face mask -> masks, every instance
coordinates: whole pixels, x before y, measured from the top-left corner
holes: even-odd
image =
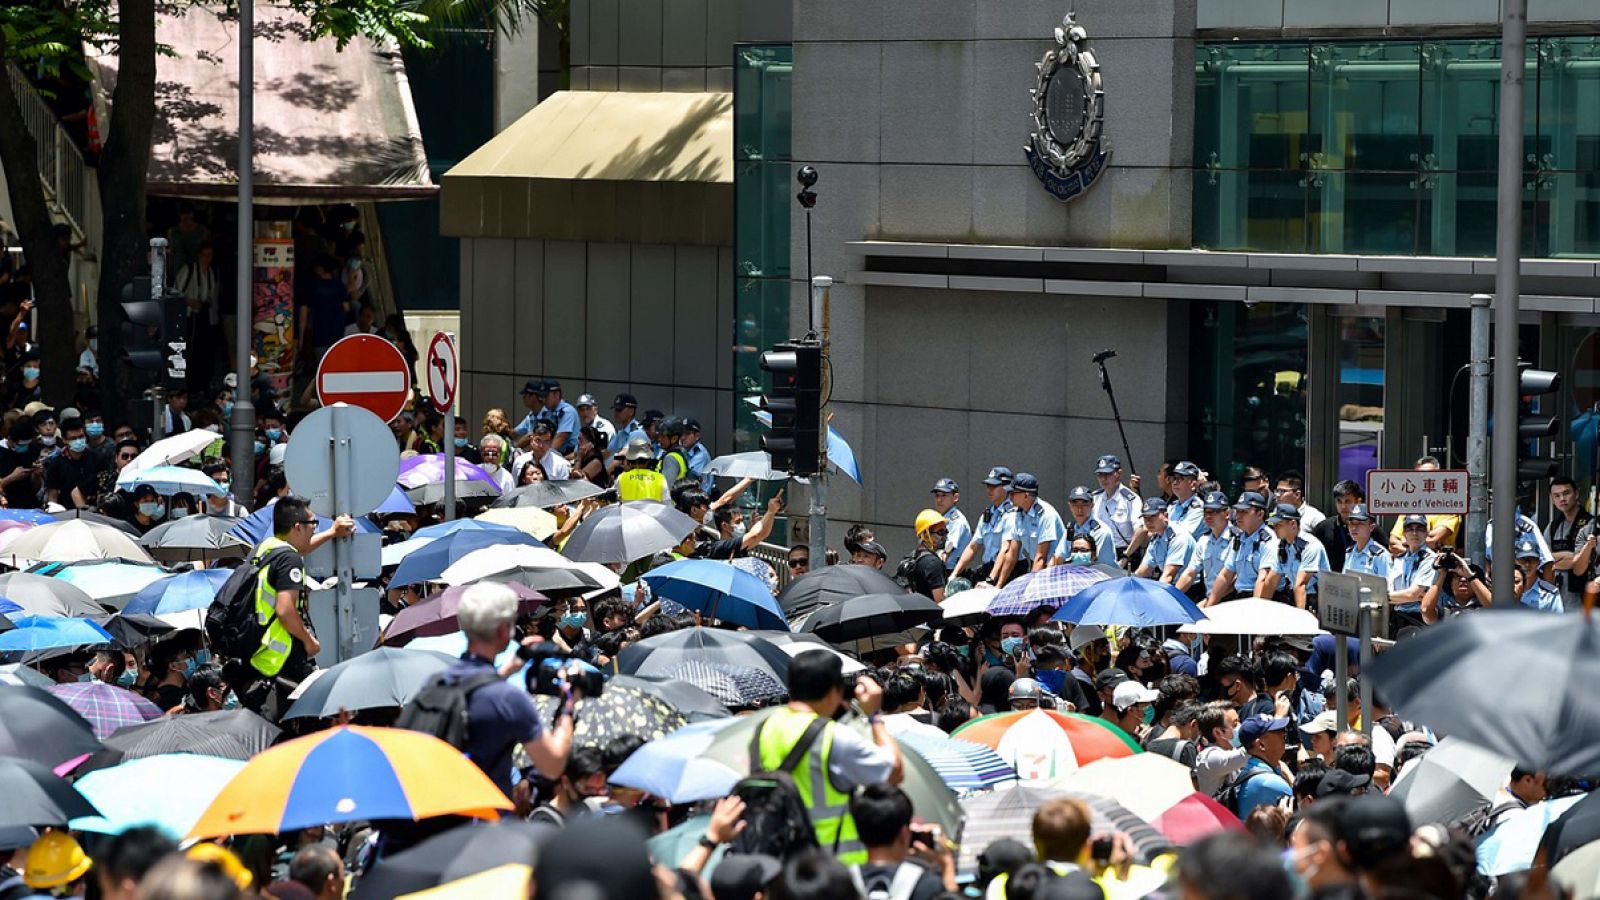
[[[1091,553],[1084,551],[1077,551],[1072,553],[1069,560],[1072,564],[1079,565],[1088,565],[1091,561]]]
[[[179,506],[172,509],[168,517],[175,520],[190,515],[190,510],[186,507]]]
[[[234,691],[230,689],[227,693],[223,701],[222,708],[225,710],[235,710],[240,708],[240,702],[238,697]]]
[[[85,432],[88,438],[95,439],[102,437],[105,429],[103,423],[92,423],[85,424]]]
[[[1288,877],[1292,890],[1291,895],[1297,897],[1309,895],[1309,888],[1308,877],[1315,877],[1316,867],[1312,866],[1313,871],[1302,874],[1299,869],[1300,852],[1292,848],[1285,848],[1281,854],[1281,863]],[[1308,852],[1315,848],[1302,848]],[[1309,852],[1305,856],[1309,858]]]
[[[16,444],[14,448],[20,452],[26,452],[31,445],[32,442],[24,441]]]
[[[733,538],[740,539],[746,535],[747,531],[747,525],[741,521],[740,523],[733,525],[731,532]]]
[[[258,456],[262,454],[266,451],[266,446],[261,440],[256,440],[254,443],[254,453]]]
[[[83,453],[88,448],[88,442],[86,438],[78,438],[68,442],[68,449],[74,453]]]
[[[157,502],[145,502],[138,505],[139,512],[148,518],[160,518],[164,511],[161,503]]]
[[[562,627],[575,630],[583,626],[587,618],[586,613],[580,612],[575,613],[568,613],[561,616],[559,623]]]
[[[92,352],[98,352],[98,339],[96,338],[94,339],[90,339],[89,343],[89,347]]]
[[[223,417],[230,418],[234,410],[235,404],[232,402],[223,403],[222,410]]]
[[[1019,637],[1007,637],[1002,639],[1001,644],[1001,650],[1003,655],[1009,657],[1016,655],[1023,645],[1023,638]]]
[[[117,682],[118,686],[125,688],[131,688],[135,686],[137,682],[137,672],[130,670],[124,670],[119,676]]]
[[[264,432],[265,437],[270,441],[277,442],[282,436],[282,430],[279,428],[267,428]]]
[[[41,436],[39,439],[44,446],[56,446],[58,439],[56,436]]]
[[[197,665],[195,659],[192,657],[185,660],[184,665],[184,677],[186,680],[194,675]]]
[[[453,439],[454,446],[459,449],[467,447],[468,439],[464,437],[457,437]]]
[[[203,649],[196,651],[194,658],[196,661],[197,665],[202,665],[211,661],[211,655],[209,651],[210,650]]]
[[[35,380],[39,378],[41,370],[37,367],[22,367],[22,373],[24,380]]]

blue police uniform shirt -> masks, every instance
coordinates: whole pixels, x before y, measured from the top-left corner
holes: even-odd
[[[1234,590],[1241,593],[1253,593],[1262,565],[1266,546],[1274,537],[1266,526],[1262,525],[1252,534],[1245,534],[1235,527],[1236,539],[1231,542],[1223,562],[1223,567],[1235,573]]]
[[[953,570],[968,544],[973,540],[974,534],[969,522],[958,507],[952,507],[944,516],[947,527],[946,554],[946,570]]]
[[[1365,545],[1352,548],[1346,552],[1344,573],[1363,573],[1381,577],[1387,582],[1390,576],[1390,556],[1386,548],[1381,546],[1378,542],[1369,538]]]
[[[1175,524],[1169,523],[1168,528],[1159,535],[1151,536],[1145,562],[1152,570],[1152,578],[1159,579],[1168,566],[1175,565],[1181,570],[1188,564],[1194,549],[1194,541],[1190,534],[1177,528]]]
[[[1198,538],[1206,528],[1203,518],[1203,500],[1197,492],[1186,500],[1173,502],[1168,509],[1170,527],[1181,531],[1191,538]]]
[[[1517,534],[1513,539],[1513,545],[1525,537],[1535,540],[1540,554],[1539,563],[1541,569],[1555,560],[1543,533],[1532,519],[1522,514],[1519,509],[1516,518]],[[1492,562],[1493,553],[1494,525],[1492,521],[1487,524],[1485,539],[1485,558]]]
[[[1538,610],[1559,613],[1564,612],[1564,604],[1560,590],[1545,580],[1539,578],[1528,590],[1523,593],[1519,599],[1522,605]]]
[[[990,563],[994,562],[1003,546],[1010,527],[1010,519],[1016,510],[1008,498],[1000,504],[989,506],[981,517],[972,539],[983,547],[982,563]]]
[[[566,431],[570,437],[563,445],[554,447],[557,453],[565,455],[576,450],[578,433],[581,428],[581,421],[575,407],[563,399],[554,409],[544,408],[534,417],[534,421],[549,421],[557,435]]]
[[[1065,534],[1063,521],[1055,509],[1048,502],[1037,498],[1032,507],[1025,511],[1019,508],[1014,509],[1010,518],[1011,524],[1006,539],[1020,541],[1019,561],[1031,561],[1035,556],[1040,545],[1058,543]]]
[[[1435,583],[1438,573],[1434,566],[1439,554],[1425,546],[1420,551],[1414,552],[1408,551],[1391,561],[1388,575],[1390,594],[1420,586],[1425,591]],[[1395,607],[1398,611],[1411,613],[1420,612],[1420,600],[1399,604]],[[1450,602],[1442,597],[1442,602]]]
[[[625,425],[616,427],[615,433],[610,440],[607,447],[608,452],[614,456],[624,452],[629,441],[634,435],[644,433],[642,427],[637,420],[632,420]]]
[[[534,412],[530,411],[524,417],[514,428],[514,433],[518,436],[525,436],[530,433],[538,415]]]
[[[1205,592],[1209,595],[1217,576],[1221,571],[1235,540],[1239,535],[1238,529],[1230,525],[1218,536],[1208,527],[1196,543],[1188,564],[1183,571],[1195,573]]]
[[[1091,493],[1094,499],[1093,516],[1111,530],[1115,547],[1119,549],[1125,548],[1131,539],[1141,513],[1142,501],[1138,494],[1125,485],[1119,485],[1116,492],[1109,497],[1104,490],[1097,489]]]
[[[1312,573],[1306,588],[1308,594],[1315,594],[1317,590],[1317,576],[1313,573],[1327,571],[1327,559],[1325,549],[1315,537],[1302,532],[1291,544],[1285,545],[1275,536],[1263,551],[1263,568],[1281,575],[1280,590],[1289,591],[1293,589],[1299,573],[1304,570]]]
[[[684,451],[689,467],[689,475],[700,480],[703,489],[709,493],[714,488],[715,476],[706,471],[713,457],[702,442]]]
[[[1084,524],[1080,525],[1070,518],[1064,522],[1065,534],[1064,540],[1055,547],[1054,556],[1060,559],[1067,559],[1070,554],[1070,543],[1081,536],[1086,537],[1092,541],[1094,546],[1094,562],[1116,566],[1116,550],[1111,529],[1103,523],[1091,516]]]

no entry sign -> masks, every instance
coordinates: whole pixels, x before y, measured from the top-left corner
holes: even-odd
[[[345,337],[332,346],[319,364],[316,379],[319,400],[325,408],[341,402],[368,410],[386,423],[394,419],[404,408],[411,395],[411,375],[406,359],[395,345],[378,336],[359,334]]]
[[[425,371],[425,376],[428,395],[435,409],[442,414],[448,412],[453,406],[457,390],[459,375],[459,364],[454,336],[446,332],[437,332],[430,342]]]

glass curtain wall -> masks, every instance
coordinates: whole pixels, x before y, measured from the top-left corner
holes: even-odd
[[[1306,412],[1308,333],[1305,305],[1266,303],[1248,307],[1241,303],[1206,301],[1191,303],[1195,341],[1191,356],[1191,404],[1195,414],[1190,426],[1189,444],[1193,457],[1216,478],[1231,495],[1237,495],[1242,469],[1253,464],[1273,473],[1304,469],[1306,462]]]

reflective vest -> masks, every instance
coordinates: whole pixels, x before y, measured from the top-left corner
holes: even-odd
[[[809,812],[821,850],[832,852],[845,866],[867,862],[866,849],[859,839],[854,821],[848,811],[849,795],[836,789],[828,775],[828,764],[836,725],[829,723],[806,755],[806,760],[791,773],[795,785]],[[778,769],[816,715],[784,709],[767,718],[761,726],[759,748],[761,768],[768,770]]]
[[[269,567],[264,563],[274,551],[286,548],[292,550],[290,544],[272,535],[260,544],[251,562],[258,567],[255,607],[258,623],[267,626],[260,645],[251,657],[251,666],[266,677],[276,676],[283,668],[293,649],[294,639],[280,619],[276,615],[276,590],[269,583]]]
[[[616,484],[620,500],[624,501],[639,500],[652,500],[663,503],[666,485],[665,478],[660,472],[649,469],[629,469],[617,477]]]
[[[692,477],[686,455],[677,448],[664,453],[657,463],[656,469],[663,473],[664,480],[665,461],[669,458],[676,458],[680,468],[679,469],[678,479]]]

